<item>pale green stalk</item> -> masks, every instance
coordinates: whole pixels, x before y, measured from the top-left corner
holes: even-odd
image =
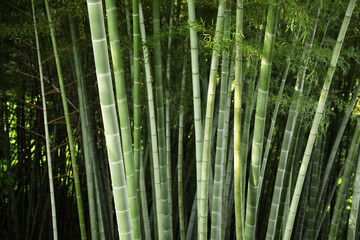
[[[91,236],[93,240],[97,239],[98,235],[97,216],[95,203],[93,170],[92,161],[91,163],[88,141],[89,141],[88,136],[89,131],[88,131],[86,123],[86,119],[84,105],[84,99],[82,90],[83,78],[80,67],[81,66],[77,44],[77,42],[74,23],[71,14],[68,14],[72,44],[73,48],[73,59],[74,63],[78,94],[81,125],[81,130],[83,138],[83,146],[85,162],[86,172],[87,186],[88,194],[89,212],[90,216]]]
[[[60,61],[58,53],[57,44],[55,35],[55,31],[52,20],[51,16],[50,11],[48,0],[44,0],[45,4],[46,11],[48,19],[53,49],[55,59],[59,82],[62,101],[63,108],[65,117],[66,127],[67,134],[69,143],[70,154],[73,172],[74,181],[76,197],[78,210],[79,222],[80,227],[81,237],[84,240],[86,239],[86,231],[84,214],[83,207],[81,192],[80,181],[79,177],[77,161],[75,157],[75,151],[72,132],[70,119],[66,97],[65,89]]]
[[[286,194],[285,203],[284,201],[280,201],[280,205],[284,206],[279,213],[279,225],[278,223],[276,230],[279,237],[280,231],[282,231],[283,232],[285,228],[291,199],[292,194],[291,187],[291,181],[293,181],[292,175],[293,173],[293,167],[295,154],[298,142],[298,139],[301,127],[302,121],[296,121],[294,130],[294,134],[293,134],[288,157],[288,162],[287,166],[285,170],[285,177],[284,181],[289,183],[285,184],[283,190]]]
[[[188,11],[190,39],[191,61],[192,80],[193,94],[194,117],[195,135],[196,164],[197,194],[197,209],[199,209],[200,198],[201,178],[202,153],[203,143],[202,117],[201,114],[200,81],[199,77],[198,48],[198,44],[196,26],[195,7],[194,0],[188,0]],[[199,220],[199,211],[198,213],[198,222]]]
[[[109,163],[114,200],[119,235],[121,239],[133,239],[133,230],[130,213],[125,175],[123,156],[120,140],[120,135],[115,103],[108,52],[103,12],[102,1],[96,0],[88,0],[87,3],[92,41],[97,78],[102,116],[103,120]]]
[[[164,220],[163,222],[164,226],[164,237],[167,239],[172,239],[172,227],[171,206],[169,206],[169,200],[168,193],[169,187],[167,167],[166,150],[165,127],[164,107],[163,80],[162,74],[163,75],[161,54],[160,31],[160,9],[159,0],[153,0],[153,19],[154,43],[154,70],[156,105],[157,129],[159,149],[160,177],[161,185],[162,209]]]
[[[226,178],[225,183],[224,198],[223,203],[224,201],[223,208],[223,212],[224,212],[222,220],[222,228],[221,239],[225,239],[226,231],[226,230],[228,226],[231,221],[229,218],[229,208],[233,208],[233,203],[231,206],[231,201],[234,202],[233,195],[234,195],[234,191],[230,188],[233,182],[233,174],[234,148],[234,134],[232,130],[232,133],[229,147],[226,171],[225,178]],[[230,195],[232,195],[232,199],[231,200]]]
[[[358,159],[357,163],[356,172],[354,183],[353,191],[352,202],[349,219],[348,226],[347,239],[350,240],[355,240],[357,235],[358,223],[359,208],[360,200],[360,153]]]
[[[224,239],[225,235],[226,222],[225,217],[227,212],[227,208],[229,193],[230,182],[234,182],[232,180],[234,175],[232,171],[234,169],[233,165],[234,147],[234,131],[231,131],[230,144],[229,142],[230,116],[231,112],[232,92],[232,81],[234,74],[235,60],[231,59],[230,67],[230,71],[227,75],[228,83],[227,89],[226,104],[224,132],[225,143],[224,148],[224,152],[225,160],[223,170],[223,178],[222,182],[223,186],[222,195],[223,193],[222,204],[223,213],[221,217],[222,218],[221,223],[221,239]],[[235,53],[235,47],[233,47],[233,53]]]
[[[151,233],[149,217],[148,210],[148,206],[146,193],[145,178],[144,169],[143,158],[141,154],[140,159],[140,181],[139,183],[140,187],[141,203],[141,207],[143,219],[144,229],[144,238],[147,240],[151,240]],[[148,156],[147,153],[146,156]],[[148,151],[148,146],[147,149]]]
[[[51,160],[51,154],[49,140],[49,135],[47,115],[47,111],[44,86],[43,75],[40,50],[39,39],[37,29],[37,24],[36,20],[35,11],[34,1],[31,0],[32,7],[32,11],[34,27],[36,46],[37,55],[39,70],[41,89],[42,104],[43,114],[44,126],[45,136],[46,152],[48,167],[49,186],[50,190],[51,213],[52,224],[53,234],[53,239],[56,240],[58,239],[57,226],[55,199],[53,179],[52,165]]]
[[[184,116],[184,102],[183,98],[185,93],[185,89],[186,69],[186,57],[184,58],[182,75],[181,90],[181,100],[180,104],[179,123],[178,147],[178,161],[177,165],[178,175],[178,205],[180,232],[180,238],[181,240],[185,240],[185,226],[184,217],[183,194],[183,175],[182,171],[183,167],[183,138]],[[187,54],[187,50],[185,50],[185,54]]]
[[[293,197],[291,203],[288,219],[283,239],[290,239],[294,223],[297,207],[299,202],[300,196],[304,181],[311,154],[314,144],[318,130],[319,125],[322,117],[326,101],[333,75],[335,71],[338,59],[342,45],[347,29],[355,4],[356,0],[350,0],[337,40],[330,63],[330,66],[327,73],[325,78],[323,88],[320,97],[311,129],[310,133],[301,165],[295,188]]]
[[[309,173],[306,175],[304,190],[302,193],[301,198],[301,200],[299,212],[299,217],[297,218],[297,222],[295,235],[295,239],[303,239],[303,232],[305,217],[307,204],[309,192],[309,187],[310,179],[311,177]],[[310,172],[312,166],[311,164],[310,168],[309,172]]]
[[[218,118],[218,123],[217,132],[214,176],[214,182],[212,199],[209,200],[212,201],[211,216],[211,239],[220,239],[221,237],[222,216],[224,213],[222,208],[224,177],[223,178],[224,173],[225,155],[225,147],[227,147],[225,143],[227,134],[225,134],[226,129],[225,128],[227,100],[228,87],[229,63],[229,46],[223,50],[222,69],[221,77],[220,96],[220,102]],[[229,4],[226,4],[224,26],[225,38],[229,39],[230,37],[231,12]],[[215,133],[216,130],[212,132]]]
[[[145,71],[146,83],[148,103],[150,127],[151,140],[153,164],[154,177],[155,199],[156,209],[157,229],[158,239],[165,239],[164,228],[164,223],[165,217],[163,217],[164,214],[162,209],[163,203],[162,198],[162,194],[160,178],[159,161],[159,157],[156,126],[155,113],[154,99],[153,95],[151,74],[150,69],[150,62],[148,49],[146,45],[146,37],[144,19],[143,15],[142,6],[139,1],[139,19],[141,36],[143,44],[143,52]],[[165,205],[168,206],[167,202]],[[167,197],[167,190],[166,195]]]
[[[243,41],[242,37],[243,31],[243,0],[237,0],[236,9],[236,27],[235,44],[236,48],[235,55],[235,77],[234,110],[234,178],[234,186],[235,218],[235,222],[236,236],[238,240],[244,239],[244,211],[243,206],[245,201],[244,197],[244,179],[243,174],[245,171],[241,168],[245,165],[242,162],[247,160],[241,158],[241,112],[242,78],[242,49]]]
[[[129,0],[125,0],[125,15],[126,19],[127,33],[129,38],[129,42],[131,42],[132,38],[131,37],[131,22],[130,17],[129,4]],[[130,65],[131,76],[133,79],[134,73],[134,65],[133,52],[130,47],[129,49],[129,53]],[[134,15],[134,12],[133,13]],[[134,25],[134,22],[133,23]]]
[[[219,63],[219,49],[217,45],[221,38],[221,31],[223,27],[224,19],[225,5],[226,5],[224,0],[220,0],[219,3],[217,18],[216,22],[215,35],[214,39],[215,47],[212,54],[210,74],[209,79],[209,83],[207,99],[206,115],[204,131],[204,139],[203,146],[202,163],[200,204],[199,213],[198,236],[199,240],[207,239],[208,228],[207,226],[208,220],[208,216],[209,180],[210,160],[211,152],[211,141],[213,120],[215,97],[217,74],[218,67]]]
[[[265,122],[270,79],[274,46],[276,30],[276,26],[278,13],[278,3],[270,3],[267,20],[262,60],[260,74],[255,118],[254,131],[254,135],[252,147],[251,163],[250,168],[247,201],[245,227],[245,239],[255,239],[257,215],[257,196],[261,163],[263,146]]]
[[[140,218],[137,186],[137,181],[135,175],[134,158],[132,146],[132,142],[129,116],[126,92],[124,72],[118,29],[115,0],[105,0],[106,9],[109,32],[109,39],[112,59],[115,82],[117,105],[120,122],[121,136],[126,173],[126,178],[128,195],[131,217],[133,229],[134,239],[141,239],[141,233]],[[139,126],[135,124],[134,129],[140,131]],[[139,152],[139,146],[134,145],[134,148]],[[134,101],[134,105],[138,103]]]
[[[172,0],[171,5],[169,25],[168,42],[167,56],[166,65],[166,75],[167,87],[165,93],[165,118],[166,152],[167,177],[168,185],[168,199],[170,215],[170,221],[172,222],[172,194],[171,186],[172,188],[171,179],[171,140],[170,142],[171,137],[170,132],[171,134],[170,125],[170,97],[171,75],[171,49],[173,25],[174,7],[174,0]]]

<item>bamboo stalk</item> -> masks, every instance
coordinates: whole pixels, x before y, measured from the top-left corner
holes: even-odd
[[[54,240],[58,240],[57,224],[56,209],[54,189],[53,176],[52,168],[51,155],[49,140],[49,133],[47,115],[47,111],[45,94],[43,76],[42,66],[41,61],[41,57],[37,27],[37,23],[35,13],[35,9],[34,2],[35,1],[31,0],[34,29],[36,44],[37,57],[39,70],[41,89],[42,104],[44,124],[45,138],[46,152],[48,167],[49,186],[50,190],[51,214],[52,223],[53,237]],[[15,239],[19,239],[18,234]],[[13,210],[16,211],[16,209]]]
[[[78,211],[80,232],[81,232],[81,238],[84,240],[86,239],[86,230],[84,214],[82,199],[81,192],[80,180],[78,170],[78,166],[77,161],[75,155],[75,150],[72,132],[70,119],[66,97],[65,88],[63,79],[61,66],[60,59],[58,53],[57,44],[55,35],[55,31],[52,20],[51,16],[50,11],[48,0],[44,0],[45,4],[45,7],[49,24],[50,32],[55,59],[61,95],[63,108],[65,117],[67,135],[68,137],[70,152],[71,161],[72,165],[74,181]]]

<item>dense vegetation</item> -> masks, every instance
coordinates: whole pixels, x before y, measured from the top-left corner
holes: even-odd
[[[47,0],[3,0],[0,12],[0,238],[5,239],[262,239],[357,239],[360,234],[359,222],[360,186],[360,51],[360,10],[356,0],[278,0],[232,1],[124,0],[51,1]]]

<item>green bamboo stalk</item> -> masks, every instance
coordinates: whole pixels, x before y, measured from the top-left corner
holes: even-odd
[[[95,149],[96,149],[94,140],[92,132],[93,124],[90,118],[91,113],[90,113],[88,96],[86,89],[84,85],[84,81],[81,81],[81,85],[84,102],[85,119],[88,138],[89,153],[93,171],[95,184],[96,201],[97,207],[97,212],[99,227],[99,236],[101,240],[106,239],[110,239],[114,233],[110,225],[110,218],[108,209],[109,209],[108,197],[104,192],[104,184],[103,179],[101,176],[101,172],[99,164],[99,160]]]
[[[225,160],[223,170],[223,191],[222,205],[223,213],[221,217],[222,218],[221,223],[221,239],[224,239],[225,235],[226,223],[225,217],[227,212],[227,207],[229,200],[230,183],[233,182],[233,177],[234,175],[232,171],[234,170],[233,162],[234,158],[233,159],[234,153],[234,131],[231,131],[230,143],[229,140],[230,118],[231,113],[232,91],[232,81],[234,76],[234,72],[235,62],[231,57],[230,69],[229,73],[224,74],[227,76],[228,81],[226,101],[226,107],[224,124],[224,136],[225,140],[224,151]],[[233,53],[235,53],[235,47],[233,47]]]
[[[225,141],[227,141],[225,130],[226,109],[227,105],[228,82],[229,68],[229,46],[223,50],[222,69],[221,79],[220,94],[219,117],[217,131],[216,147],[214,177],[214,182],[212,199],[209,201],[212,201],[211,216],[211,239],[221,239],[222,223],[222,216],[224,213],[222,207],[224,178],[223,177],[225,166],[224,168],[225,160]],[[229,3],[226,4],[224,27],[224,32],[225,38],[230,38],[231,11]]]
[[[288,57],[287,55],[286,62],[286,66],[285,66],[279,91],[276,101],[275,108],[272,115],[270,128],[268,133],[267,142],[265,149],[265,152],[263,158],[259,180],[258,194],[257,199],[258,197],[257,204],[259,204],[259,199],[262,192],[263,181],[267,164],[268,156],[270,151],[270,147],[272,139],[278,112],[280,105],[284,88],[291,63],[291,59],[293,54],[294,49]],[[294,46],[297,42],[299,37],[300,31],[300,27],[295,39],[294,40],[293,44]]]
[[[206,115],[204,131],[204,139],[203,146],[202,163],[200,204],[199,213],[198,236],[199,240],[203,239],[207,239],[207,234],[208,230],[207,225],[208,219],[209,177],[211,149],[211,143],[212,129],[214,108],[215,98],[216,84],[217,72],[219,61],[219,51],[218,47],[214,47],[212,55],[209,82],[208,95],[207,100]],[[221,36],[221,31],[223,27],[225,7],[225,0],[220,0],[219,3],[216,25],[214,41],[215,45],[219,43]]]
[[[75,152],[73,139],[70,120],[67,101],[66,98],[65,88],[63,79],[62,72],[59,55],[58,54],[57,44],[55,35],[55,31],[52,20],[51,16],[50,11],[48,0],[44,0],[45,4],[46,11],[48,19],[53,49],[56,65],[61,94],[63,108],[65,117],[66,127],[69,144],[73,173],[74,181],[76,196],[78,210],[79,220],[79,225],[81,233],[81,238],[84,240],[86,239],[86,231],[82,200],[80,182],[77,161],[75,157]]]
[[[97,239],[98,236],[97,215],[95,203],[94,187],[93,168],[90,156],[88,141],[88,130],[86,124],[83,93],[82,90],[83,78],[80,67],[81,67],[80,62],[79,53],[77,45],[77,40],[75,30],[74,22],[71,14],[68,14],[72,44],[73,48],[73,57],[78,94],[81,125],[81,129],[83,138],[83,145],[85,161],[87,185],[88,194],[89,212],[90,216],[91,236],[93,240]]]
[[[35,9],[34,2],[35,1],[31,0],[34,29],[36,43],[36,47],[38,63],[40,79],[41,89],[43,116],[44,123],[45,139],[48,168],[49,186],[50,190],[51,210],[53,235],[53,239],[56,240],[58,239],[57,226],[56,210],[55,199],[53,179],[52,165],[51,158],[51,154],[49,140],[49,135],[47,115],[47,111],[45,94],[43,76],[41,57],[37,27],[37,23],[35,13]],[[17,235],[16,239],[19,239]]]
[[[315,220],[316,214],[315,210],[316,206],[316,198],[318,191],[318,179],[319,171],[318,167],[320,158],[320,154],[321,142],[322,136],[319,136],[316,143],[313,155],[313,164],[311,174],[310,192],[308,210],[308,227],[305,235],[306,239],[314,239],[315,229]]]
[[[92,41],[96,72],[97,76],[100,100],[102,114],[107,148],[113,193],[114,198],[117,222],[119,235],[121,239],[134,239],[131,219],[126,182],[124,165],[120,140],[120,136],[116,111],[111,75],[107,44],[105,30],[104,18],[103,14],[102,1],[96,0],[88,0],[87,3]]]
[[[302,156],[304,137],[305,139],[305,130],[304,126],[301,126],[299,137],[295,154],[294,159],[294,163],[292,175],[291,184],[291,196],[293,195],[294,189],[294,188],[296,181],[295,179],[298,174],[300,166],[300,160]]]
[[[135,175],[134,158],[132,146],[130,123],[127,100],[125,82],[123,63],[120,45],[116,11],[115,0],[105,0],[107,19],[109,30],[109,38],[115,82],[117,104],[118,108],[118,113],[120,121],[121,136],[126,172],[127,187],[130,210],[133,229],[134,239],[141,239],[141,230],[140,221],[139,204],[137,195],[138,195],[137,191],[138,187],[137,180]],[[139,126],[134,123],[134,129],[140,131]],[[139,146],[134,145],[134,149],[139,150]],[[134,101],[134,104],[137,104],[139,109],[139,103]],[[140,120],[140,116],[138,116],[138,120]]]
[[[249,177],[249,178],[245,225],[245,239],[255,239],[257,212],[257,195],[261,162],[262,156],[264,133],[266,113],[267,103],[271,70],[275,37],[278,12],[278,3],[270,3],[268,13],[265,36],[259,83],[259,87],[257,99],[254,130],[254,137],[252,147],[251,163]]]
[[[360,202],[360,153],[357,162],[356,173],[355,177],[353,190],[352,203],[349,217],[348,226],[347,239],[350,240],[355,240],[357,235],[358,223],[359,204]]]
[[[82,95],[84,101],[85,121],[88,138],[89,156],[92,166],[95,184],[96,203],[98,220],[99,226],[99,236],[101,240],[106,239],[110,239],[112,236],[114,234],[110,225],[109,206],[108,202],[108,197],[104,192],[104,185],[103,180],[101,176],[101,169],[99,165],[99,161],[96,153],[96,149],[93,136],[93,126],[92,122],[90,118],[91,113],[90,113],[88,96],[87,91],[84,85],[84,81],[81,81]]]
[[[183,192],[183,175],[182,171],[183,165],[183,138],[184,116],[184,98],[185,90],[186,70],[186,57],[184,58],[182,75],[181,90],[181,100],[180,104],[179,123],[178,147],[178,162],[177,166],[178,174],[178,205],[180,232],[180,238],[181,240],[185,240],[185,229],[184,214],[183,197],[184,199]],[[185,50],[185,53],[187,53],[187,50]]]
[[[284,203],[284,201],[280,201],[280,205],[284,206],[284,207],[280,209],[279,216],[279,223],[276,228],[277,234],[278,237],[280,235],[280,231],[284,231],[287,219],[292,194],[291,187],[291,181],[293,180],[292,175],[296,149],[298,145],[298,139],[300,132],[302,121],[296,121],[294,129],[294,134],[293,134],[288,157],[288,162],[287,166],[285,170],[285,177],[284,182],[288,182],[289,183],[284,185],[283,190],[286,194],[286,198]]]
[[[241,105],[242,83],[242,53],[243,41],[242,37],[243,33],[243,0],[237,0],[236,13],[236,33],[235,42],[236,46],[235,61],[235,77],[234,110],[234,178],[234,191],[235,213],[235,217],[236,239],[244,239],[244,211],[243,206],[245,201],[244,197],[244,180],[243,176],[244,170],[241,168],[245,165],[241,162],[246,160],[241,158]]]
[[[170,14],[169,24],[168,43],[167,55],[166,66],[166,77],[167,87],[165,93],[165,124],[166,146],[166,162],[167,170],[168,192],[168,199],[170,215],[170,220],[172,224],[172,191],[171,186],[172,188],[171,179],[171,143],[170,138],[171,140],[170,119],[170,97],[171,75],[171,53],[173,24],[174,8],[174,0],[171,1]]]
[[[145,71],[146,82],[148,102],[150,128],[151,140],[153,164],[154,178],[155,197],[156,209],[157,229],[158,239],[165,239],[164,219],[165,220],[163,209],[163,205],[169,206],[168,205],[163,203],[162,198],[164,192],[161,188],[159,164],[159,157],[157,135],[155,115],[154,96],[153,98],[152,82],[150,68],[150,62],[148,49],[146,45],[146,37],[144,20],[141,2],[139,0],[139,19],[141,36],[143,44],[143,52]],[[166,197],[167,195],[167,187],[166,189]]]
[[[299,215],[297,219],[297,222],[295,235],[295,239],[299,239],[297,240],[303,239],[303,231],[305,219],[307,203],[308,199],[309,192],[310,188],[309,189],[310,177],[311,179],[310,173],[312,165],[310,165],[310,167],[309,171],[306,175],[304,190],[301,194],[301,200],[300,204]]]
[[[148,240],[151,240],[151,233],[149,217],[148,210],[148,206],[146,194],[145,180],[144,167],[143,158],[141,154],[140,159],[140,184],[141,204],[141,208],[143,217],[144,231],[144,238]],[[145,154],[147,158],[148,155],[149,154]],[[148,146],[147,149],[148,151]]]
[[[132,0],[133,22],[133,68],[134,84],[133,88],[134,104],[134,146],[134,160],[135,170],[137,170],[139,166],[140,156],[140,149],[141,141],[140,137],[141,113],[140,103],[141,105],[140,92],[140,35],[139,12],[139,0]],[[139,177],[136,171],[136,175],[137,187],[138,185]]]
[[[162,209],[164,220],[164,236],[167,240],[172,238],[172,220],[171,213],[169,203],[168,191],[169,187],[167,167],[166,148],[165,130],[164,115],[163,77],[161,54],[160,31],[160,15],[159,11],[160,9],[159,0],[153,0],[153,29],[155,38],[154,49],[154,69],[155,89],[156,103],[157,129],[159,149],[160,173],[162,204]]]
[[[131,34],[132,31],[131,26],[130,14],[129,7],[129,0],[125,0],[125,12],[127,31],[128,37],[130,43],[132,41]],[[131,76],[133,79],[134,75],[134,59],[133,52],[130,47],[129,50],[130,68]],[[134,14],[134,12],[132,13]],[[132,16],[134,17],[134,15]],[[134,25],[134,22],[133,23]]]
[[[334,48],[333,53],[328,71],[326,75],[323,87],[318,104],[313,122],[308,140],[305,151],[302,161],[292,200],[287,223],[284,236],[284,240],[286,239],[290,239],[294,223],[297,208],[300,197],[301,192],[303,185],[305,176],[316,137],[321,118],[323,114],[325,104],[332,79],[334,73],[336,68],[337,62],[344,39],[349,22],[355,5],[356,0],[350,0],[339,34],[336,44]]]
[[[288,218],[284,216],[284,212],[288,213],[288,202],[290,199],[287,200],[288,189],[289,189],[291,177],[292,162],[290,162],[289,155],[291,151],[291,147],[294,143],[293,142],[299,128],[300,124],[297,118],[299,113],[300,103],[300,99],[303,93],[303,89],[307,66],[314,38],[316,32],[318,19],[320,12],[320,4],[315,10],[316,18],[311,29],[311,35],[306,39],[305,48],[303,52],[301,63],[297,77],[295,87],[295,94],[296,98],[291,103],[286,125],[282,144],[279,164],[276,179],[275,187],[270,215],[269,225],[271,231],[269,237],[279,238],[280,234],[280,230],[282,225],[285,227],[286,223],[282,224],[284,219]],[[287,206],[285,210],[285,205]]]
[[[360,139],[360,120],[358,119],[354,134],[351,143],[349,151],[346,159],[344,165],[344,172],[341,179],[341,183],[337,195],[336,202],[334,208],[334,212],[332,217],[330,229],[328,239],[337,239],[337,234],[340,222],[340,216],[342,212],[341,209],[345,204],[346,193],[349,187],[351,175],[353,174],[353,164],[356,154],[358,150]]]
[[[226,231],[231,220],[229,220],[229,208],[233,208],[234,203],[231,206],[231,201],[234,202],[233,196],[231,200],[230,194],[232,196],[234,191],[229,192],[231,190],[230,186],[233,185],[233,173],[234,167],[233,169],[234,153],[234,149],[233,151],[234,145],[234,134],[232,130],[232,132],[229,148],[228,155],[226,171],[226,175],[224,197],[224,205],[223,203],[224,209],[223,213],[224,211],[222,222],[223,226],[222,227],[221,239],[225,239]]]
[[[201,178],[202,153],[203,143],[203,131],[202,126],[201,105],[201,101],[199,72],[198,51],[198,44],[196,26],[195,7],[194,0],[188,0],[188,11],[190,39],[191,61],[192,80],[193,92],[194,119],[195,131],[195,140],[196,162],[196,168],[197,190],[197,209],[199,209],[200,198]],[[198,222],[199,220],[199,211],[198,213]]]
[[[247,88],[245,100],[246,105],[242,129],[243,129],[241,137],[241,149],[240,156],[243,161],[241,161],[241,166],[242,172],[241,171],[242,190],[243,188],[242,195],[242,199],[246,200],[245,199],[246,174],[248,155],[249,150],[250,134],[250,124],[256,101],[258,86],[259,86],[258,82],[255,88],[255,80],[257,73],[258,60],[254,60],[255,69],[250,79],[250,83],[248,83]],[[244,209],[245,202],[242,203],[242,209]],[[240,211],[246,211],[242,210]]]

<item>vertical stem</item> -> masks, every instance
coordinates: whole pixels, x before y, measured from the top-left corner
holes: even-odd
[[[171,212],[169,207],[168,188],[169,190],[168,183],[169,185],[168,178],[166,152],[164,113],[163,86],[161,50],[161,43],[160,38],[161,34],[160,29],[160,9],[159,0],[153,0],[153,27],[155,40],[154,49],[154,65],[155,87],[156,102],[157,126],[158,138],[159,150],[160,172],[161,189],[162,203],[162,209],[164,220],[164,235],[166,239],[172,238],[172,229]]]
[[[246,161],[246,159],[241,159],[241,120],[242,76],[242,49],[243,41],[242,37],[243,31],[243,0],[237,0],[236,17],[236,48],[235,71],[235,85],[234,108],[234,191],[235,213],[235,218],[236,238],[241,240],[244,239],[244,211],[243,207],[244,199],[244,191],[243,186],[244,186],[242,173],[245,172],[242,168],[243,164],[242,161]]]
[[[106,37],[102,3],[102,0],[88,0],[87,3],[92,41],[97,78],[102,116],[104,125],[106,142],[109,161],[109,165],[114,198],[117,223],[119,235],[121,239],[133,239],[133,229],[131,220],[128,196],[126,182],[123,155],[120,140],[120,134],[118,124],[118,119],[116,111],[110,67]]]
[[[140,35],[139,12],[139,0],[133,0],[132,4],[133,18],[133,62],[134,88],[133,86],[134,92],[133,91],[134,101],[134,133],[133,131],[134,137],[134,158],[135,170],[137,170],[139,166],[140,156],[140,150],[141,140],[140,133],[141,123],[140,92]],[[139,186],[138,182],[139,180],[138,172],[136,171],[137,186]]]
[[[180,229],[180,238],[181,240],[185,240],[185,229],[184,216],[183,195],[183,176],[182,172],[183,160],[183,138],[184,116],[184,98],[185,90],[186,68],[186,56],[184,59],[182,75],[181,90],[181,101],[180,105],[179,124],[178,146],[178,162],[177,166],[178,174],[178,206]],[[187,50],[186,49],[185,54],[186,55],[187,54]]]
[[[248,190],[245,226],[245,239],[255,239],[257,215],[257,196],[259,180],[260,169],[262,157],[264,134],[267,103],[272,62],[276,30],[276,26],[278,13],[278,3],[270,3],[267,20],[265,36],[259,83],[259,88],[257,98],[255,121],[254,128],[254,135],[252,147],[251,164],[250,168]]]
[[[218,65],[219,63],[219,48],[215,47],[213,50],[211,64],[208,93],[206,111],[206,115],[204,131],[204,138],[202,160],[201,187],[199,215],[198,236],[199,240],[203,239],[207,239],[207,235],[208,229],[207,225],[208,221],[208,213],[209,173],[210,166],[211,146],[211,142],[213,119],[216,85]],[[225,0],[220,0],[219,3],[217,18],[216,23],[216,28],[214,41],[215,45],[219,43],[221,36],[221,31],[223,27],[225,8]]]
[[[131,133],[129,115],[126,92],[124,70],[122,57],[118,30],[116,9],[115,0],[105,0],[107,19],[109,30],[109,38],[113,67],[115,82],[118,111],[120,122],[122,146],[124,151],[123,152],[125,162],[127,186],[128,195],[133,229],[134,239],[141,239],[141,232],[138,196],[137,180],[135,175],[134,158],[132,147]],[[138,151],[140,151],[138,145],[133,147]],[[140,130],[136,124],[134,128],[140,132]]]
[[[158,239],[164,239],[164,215],[162,207],[163,206],[162,199],[162,192],[160,179],[159,160],[159,156],[157,136],[154,99],[152,87],[152,82],[150,68],[150,59],[148,49],[146,45],[146,36],[144,20],[142,6],[139,1],[139,17],[140,29],[143,45],[143,53],[145,70],[146,84],[147,89],[148,105],[150,128],[151,139],[152,153],[153,163],[154,179],[155,197],[157,226]],[[167,190],[166,193],[167,196]]]
[[[77,41],[75,32],[75,28],[74,24],[73,19],[69,12],[68,17],[70,26],[70,30],[73,49],[73,58],[75,69],[75,73],[77,84],[79,103],[80,116],[81,124],[81,128],[83,139],[83,147],[85,159],[86,174],[88,195],[89,209],[90,216],[91,236],[93,240],[97,240],[97,216],[95,204],[93,168],[90,156],[88,140],[88,132],[85,119],[84,100],[82,90],[82,84],[83,78],[80,68],[80,60],[76,41]]]
[[[66,97],[65,89],[60,61],[58,53],[57,44],[55,35],[55,31],[52,20],[51,16],[50,11],[48,0],[44,0],[45,2],[45,6],[49,24],[50,32],[55,59],[58,76],[63,107],[65,118],[67,134],[69,143],[71,162],[72,162],[73,174],[75,186],[76,197],[78,210],[80,230],[81,232],[81,238],[84,240],[86,239],[86,231],[82,200],[80,182],[77,161],[75,157],[75,152],[72,132],[69,113],[68,108]]]
[[[201,167],[202,163],[201,161],[202,157],[203,137],[201,110],[200,85],[199,73],[198,50],[198,44],[196,26],[195,7],[194,0],[188,0],[188,11],[189,25],[190,39],[191,61],[192,80],[193,94],[194,115],[195,135],[196,164],[197,194],[197,209],[199,209],[200,198],[201,178]],[[198,213],[198,222],[199,220],[199,211]]]
[[[37,24],[36,20],[35,11],[34,1],[31,0],[32,7],[32,11],[34,27],[35,36],[36,42],[36,46],[40,78],[41,90],[42,101],[43,115],[44,122],[45,138],[46,149],[48,168],[49,186],[50,190],[51,210],[52,221],[53,235],[53,239],[56,240],[58,239],[57,226],[56,210],[55,199],[53,179],[52,165],[51,158],[51,153],[49,141],[49,133],[47,115],[47,111],[45,94],[43,76],[41,58],[38,33],[37,30]],[[16,239],[19,239],[17,235]],[[16,209],[13,210],[16,211]]]

